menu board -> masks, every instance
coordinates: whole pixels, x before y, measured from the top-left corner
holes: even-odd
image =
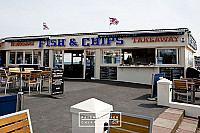
[[[46,49],[44,50],[44,54],[43,58],[44,56],[43,61],[43,66],[45,67],[49,67],[49,51],[50,50]]]
[[[64,70],[62,69],[52,69],[52,86],[51,95],[54,95],[63,94],[64,90],[64,85],[63,76]]]
[[[161,67],[160,69],[160,73],[164,73],[164,78],[166,78],[172,81],[174,80],[172,79],[180,79],[181,76],[184,77],[184,67]]]
[[[104,79],[117,80],[117,67],[105,67],[101,66],[100,69],[100,79]]]

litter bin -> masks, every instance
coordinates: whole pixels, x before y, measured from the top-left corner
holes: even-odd
[[[64,83],[63,76],[64,70],[61,68],[57,68],[59,69],[52,69],[52,90],[51,95],[54,96],[58,95],[63,94],[64,90]]]

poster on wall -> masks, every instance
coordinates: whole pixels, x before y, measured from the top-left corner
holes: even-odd
[[[120,57],[116,57],[116,64],[120,64]]]
[[[157,57],[157,64],[163,64],[163,57]]]

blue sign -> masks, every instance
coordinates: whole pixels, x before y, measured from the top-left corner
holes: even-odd
[[[163,64],[163,57],[157,57],[157,64]]]
[[[118,38],[100,38],[96,37],[98,38],[82,38],[82,45],[83,47],[98,46],[107,46],[105,45],[109,46],[112,44],[110,43],[115,43],[115,45],[120,45],[124,44],[124,41],[122,39]],[[42,48],[44,44],[45,45],[47,46],[45,47],[65,47],[66,45],[73,46],[79,46],[79,45],[75,38],[71,38],[69,41],[69,44],[66,44],[66,39],[52,39],[45,41],[39,41],[39,48]]]
[[[17,102],[17,95],[8,95],[10,96],[6,96],[0,97],[0,116],[16,112]]]
[[[39,41],[39,48],[43,48],[42,47],[46,42],[46,46],[48,47],[52,47],[61,46],[59,47],[63,46],[61,47],[66,46],[65,43],[66,40],[64,39],[51,39],[47,41]]]
[[[157,81],[160,80],[160,77],[164,77],[164,73],[161,73],[157,74],[153,74],[153,83],[152,86],[153,86],[152,90],[153,88],[152,93],[152,97],[156,97],[157,95]]]

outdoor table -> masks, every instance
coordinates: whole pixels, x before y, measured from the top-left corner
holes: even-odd
[[[22,78],[23,74],[30,74],[30,71],[22,71],[18,72],[13,72],[20,75],[20,87],[19,91],[22,92]]]
[[[20,87],[19,91],[22,92],[22,80],[23,74],[30,74],[31,71],[22,71],[18,72],[13,72],[20,75]],[[42,74],[48,73],[52,71],[42,71]]]

